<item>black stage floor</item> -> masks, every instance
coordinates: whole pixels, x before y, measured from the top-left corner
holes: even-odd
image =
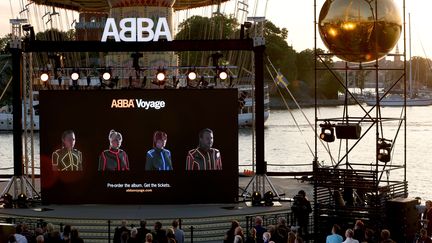
[[[224,216],[245,215],[269,214],[281,212],[289,210],[291,204],[287,202],[276,202],[274,206],[268,207],[264,206],[254,207],[247,206],[246,203],[230,204],[206,204],[174,205],[102,205],[98,204],[84,205],[55,205],[39,206],[31,208],[22,209],[18,208],[14,209],[0,209],[0,215],[6,216],[17,217],[48,218],[90,219],[129,219],[152,218],[162,219],[183,218],[207,218]]]

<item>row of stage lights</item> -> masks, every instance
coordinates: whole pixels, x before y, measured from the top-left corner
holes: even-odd
[[[157,81],[162,82],[166,79],[166,70],[162,68],[158,69],[155,77],[156,77]],[[225,80],[228,78],[228,74],[226,70],[227,69],[219,69],[216,77],[220,79],[221,80]],[[198,75],[195,70],[189,70],[186,75],[187,79],[192,81],[196,79],[197,79]],[[79,71],[75,69],[71,71],[70,77],[72,81],[76,81],[80,79],[80,75]],[[107,81],[111,79],[111,71],[107,70],[104,70],[102,74],[102,80]],[[49,75],[48,71],[42,71],[40,76],[40,80],[44,82],[48,81],[50,76]]]
[[[321,128],[320,139],[326,142],[334,142],[337,136],[338,139],[359,139],[361,132],[361,128],[359,124],[348,124],[344,123],[340,124],[333,124],[328,121],[326,121],[318,126],[322,127]],[[392,140],[387,139],[383,138],[379,138],[377,142],[377,159],[382,162],[386,163],[391,160]],[[336,136],[335,135],[335,129],[336,131]]]

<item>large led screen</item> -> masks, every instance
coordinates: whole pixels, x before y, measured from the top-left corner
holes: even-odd
[[[238,194],[238,108],[237,93],[236,89],[178,90],[95,90],[63,91],[53,90],[40,92],[40,128],[41,186],[42,200],[44,204],[87,204],[91,203],[118,204],[131,204],[162,203],[166,204],[185,203],[224,203],[235,202]]]

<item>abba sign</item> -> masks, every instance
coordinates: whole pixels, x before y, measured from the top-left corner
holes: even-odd
[[[129,42],[141,42],[158,41],[161,36],[165,36],[167,41],[172,41],[172,37],[169,28],[167,20],[165,17],[160,17],[158,21],[156,26],[153,31],[154,24],[153,20],[149,18],[125,18],[120,20],[119,25],[120,31],[118,31],[114,18],[108,18],[106,22],[101,41],[106,42],[108,37],[114,37],[116,42],[122,41]]]

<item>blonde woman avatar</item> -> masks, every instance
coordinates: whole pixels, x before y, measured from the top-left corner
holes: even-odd
[[[82,171],[82,153],[78,150],[74,148],[76,140],[75,139],[75,135],[72,130],[68,130],[63,132],[62,137],[62,148],[57,150],[53,152],[51,157],[52,163],[52,169],[55,171]]]
[[[105,150],[100,154],[99,158],[99,162],[98,171],[129,171],[129,163],[127,154],[124,150],[120,149],[122,141],[122,137],[121,133],[114,131],[116,130],[111,130],[109,134],[108,138],[110,145],[109,149]]]

